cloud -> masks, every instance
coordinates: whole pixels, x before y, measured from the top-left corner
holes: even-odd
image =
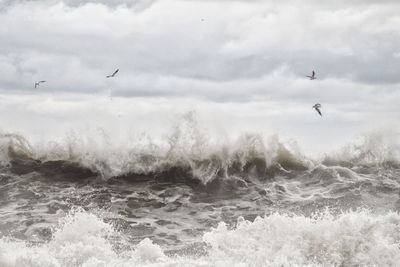
[[[33,90],[34,81],[44,79],[50,81],[39,90],[55,92],[95,93],[129,97],[194,97],[219,102],[235,102],[256,101],[273,98],[282,101],[301,102],[316,98],[333,103],[343,101],[354,103],[354,97],[372,105],[381,92],[389,93],[398,100],[395,93],[400,82],[398,57],[400,41],[400,5],[394,1],[339,1],[332,3],[312,1],[306,6],[294,1],[288,0],[277,3],[261,1],[141,1],[137,0],[103,1],[3,1],[0,16],[0,73],[0,87],[4,92]],[[312,83],[303,77],[313,70],[317,70],[318,80]],[[118,68],[122,69],[116,79],[105,79],[106,75]]]
[[[91,1],[83,0],[61,0],[63,1],[57,0],[0,0],[0,4],[3,9],[11,6],[16,5],[27,3],[43,3],[47,5],[54,4],[62,2],[64,4],[68,6],[75,7],[79,7],[88,3],[101,4],[106,5],[110,7],[115,7],[119,6],[124,5],[130,8],[132,8],[138,11],[141,11],[152,5],[156,0],[115,0],[111,1],[105,0],[89,0]]]
[[[400,68],[400,3],[396,1],[308,1],[306,5],[295,0],[271,1],[203,1],[181,0],[143,1],[135,0],[99,1],[55,0],[33,1],[0,1],[0,111],[1,127],[39,136],[54,132],[56,137],[72,128],[93,125],[115,130],[116,136],[133,128],[141,130],[149,126],[149,132],[162,132],[172,115],[193,109],[228,132],[257,131],[295,135],[313,148],[316,137],[326,147],[360,131],[385,124],[396,124],[400,115],[400,76],[397,72]],[[324,117],[320,118],[310,107],[317,102],[321,103]],[[317,73],[318,80],[312,81],[305,78],[314,69]],[[49,81],[36,90],[33,83],[38,80]],[[106,79],[116,68],[121,69],[116,78]]]

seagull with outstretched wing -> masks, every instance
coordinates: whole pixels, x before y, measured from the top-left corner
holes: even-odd
[[[119,69],[115,70],[117,71],[114,71],[114,73],[110,75],[106,76],[106,78],[111,78],[115,77],[115,76],[119,71]]]
[[[43,80],[41,81],[35,82],[35,88],[37,88],[41,83],[45,83],[47,81]]]
[[[306,77],[307,77],[311,80],[315,80],[316,78],[316,74],[314,70],[312,71],[312,75],[310,76],[307,75]]]
[[[320,116],[322,116],[321,110],[320,109],[322,108],[321,104],[318,103],[316,104],[311,108],[313,108],[317,111]]]

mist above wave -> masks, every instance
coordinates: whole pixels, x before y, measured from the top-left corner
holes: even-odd
[[[398,166],[400,158],[400,134],[393,130],[380,130],[361,135],[358,139],[351,143],[345,145],[336,153],[331,153],[325,157],[325,163],[344,163],[356,165]]]

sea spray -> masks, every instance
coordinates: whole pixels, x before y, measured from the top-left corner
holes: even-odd
[[[155,244],[147,238],[123,252],[116,252],[112,245],[112,235],[118,234],[111,226],[95,215],[80,210],[72,212],[65,217],[49,242],[39,245],[30,245],[23,242],[4,238],[0,239],[0,264],[7,267],[22,266],[133,266],[188,266],[322,266],[396,266],[400,259],[400,215],[394,212],[378,215],[366,210],[362,210],[333,215],[328,212],[310,217],[275,213],[268,216],[256,218],[253,222],[239,218],[235,227],[231,228],[222,222],[218,226],[206,232],[202,238],[208,248],[205,256],[193,255],[178,256],[174,255],[166,256],[161,247]]]

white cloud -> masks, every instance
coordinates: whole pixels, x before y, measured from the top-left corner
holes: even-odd
[[[190,98],[216,105],[249,105],[254,109],[258,103],[274,102],[268,114],[275,114],[282,121],[294,122],[288,117],[299,111],[309,112],[311,104],[321,102],[334,121],[343,125],[360,120],[363,124],[398,117],[399,109],[400,62],[398,58],[400,42],[400,3],[395,1],[309,1],[307,5],[293,0],[277,1],[184,1],[174,0],[152,1],[133,0],[103,1],[54,0],[36,1],[3,1],[0,5],[0,89],[4,95],[45,93],[50,94],[92,94],[98,97],[107,95],[145,99],[158,98],[171,101]],[[314,68],[317,72],[318,80],[310,81],[305,78]],[[35,91],[33,87],[34,81],[43,79],[49,81]],[[104,78],[117,68],[121,69],[115,80]]]

